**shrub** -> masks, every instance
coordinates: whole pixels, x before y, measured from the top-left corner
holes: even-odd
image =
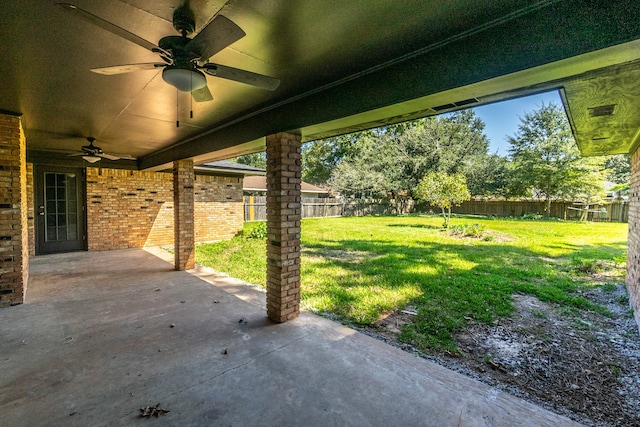
[[[576,258],[574,257],[571,262],[572,270],[580,273],[587,274],[592,274],[603,270],[604,266],[605,266],[603,261],[591,259]]]
[[[265,222],[260,222],[255,226],[251,229],[247,236],[248,239],[266,239],[267,237],[267,226]]]
[[[522,215],[521,219],[526,220],[540,220],[544,218],[543,215],[536,213],[527,213]]]
[[[457,235],[467,237],[482,238],[486,233],[486,228],[484,225],[476,224],[465,224],[461,225],[455,225],[450,227],[450,235]]]

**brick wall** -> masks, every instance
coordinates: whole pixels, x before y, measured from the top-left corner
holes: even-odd
[[[640,327],[640,149],[631,155],[631,173],[629,199],[628,232],[628,247],[626,284],[630,295],[630,303],[634,311],[636,321]]]
[[[300,308],[300,252],[301,190],[301,140],[299,136],[283,133],[268,136],[266,142],[267,170],[267,313],[269,318],[276,322],[285,322],[298,316]]]
[[[194,190],[195,184],[194,165],[192,160],[180,160],[173,162],[173,186],[174,208],[174,240],[175,244],[174,249],[175,258],[174,265],[176,270],[185,270],[195,268],[195,236],[194,213]]]
[[[27,215],[28,237],[28,250],[29,256],[35,256],[35,234],[34,189],[33,163],[27,163],[26,176],[27,205]]]
[[[97,251],[174,244],[174,212],[172,173],[87,168],[87,228],[88,250]],[[242,184],[240,178],[217,176],[197,176],[195,188],[195,216],[196,242],[223,240],[233,237],[243,227]]]
[[[243,186],[241,177],[210,176],[196,175],[194,200],[195,218],[195,239],[197,243],[230,239],[242,229],[244,222]]]
[[[171,174],[142,171],[135,171],[108,169],[87,168],[86,179],[87,207],[87,239],[89,251],[97,251],[173,244],[173,202]]]
[[[28,244],[27,187],[26,142],[21,123],[21,119],[16,116],[0,114],[0,306],[7,306],[23,303],[25,297],[28,279],[28,262],[29,248]]]

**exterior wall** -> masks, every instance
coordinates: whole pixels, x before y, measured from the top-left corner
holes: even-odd
[[[631,155],[631,172],[629,198],[629,210],[628,227],[629,225],[628,242],[627,271],[626,283],[630,298],[630,304],[634,311],[636,321],[640,327],[640,149]]]
[[[87,228],[88,250],[96,251],[164,245],[169,246],[174,244],[174,210],[172,174],[145,171],[87,168]],[[243,227],[243,214],[241,178],[217,176],[197,176],[195,187],[195,242],[223,240],[233,237]]]
[[[195,186],[195,204],[194,208],[195,222],[195,238],[197,243],[232,239],[242,229],[244,222],[244,209],[242,183],[242,177],[209,176],[196,175]]]
[[[87,168],[86,177],[87,209],[87,239],[89,251],[97,251],[160,245],[173,245],[173,199],[171,174],[141,171]]]
[[[28,280],[28,264],[29,248],[28,244],[27,181],[26,142],[20,118],[16,116],[0,114],[0,266],[0,307],[24,303]]]

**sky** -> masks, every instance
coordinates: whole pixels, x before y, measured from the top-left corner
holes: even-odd
[[[474,108],[477,115],[485,122],[486,126],[484,132],[490,141],[489,154],[497,153],[502,156],[507,156],[509,145],[506,140],[507,136],[512,136],[517,132],[520,121],[519,117],[524,117],[525,113],[539,108],[543,103],[547,104],[553,102],[558,105],[562,105],[558,91],[553,91],[540,94],[534,95]]]

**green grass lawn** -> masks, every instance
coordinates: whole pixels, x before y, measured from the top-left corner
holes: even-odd
[[[333,313],[348,323],[370,325],[391,311],[412,305],[417,311],[414,323],[405,326],[400,338],[423,350],[447,348],[454,349],[453,334],[469,322],[491,322],[498,317],[508,316],[513,312],[512,295],[518,293],[527,294],[565,306],[570,310],[585,309],[606,313],[605,309],[580,297],[580,288],[596,285],[591,277],[595,271],[611,282],[623,280],[626,252],[627,224],[513,220],[472,217],[453,218],[451,225],[459,233],[455,235],[441,228],[442,218],[434,216],[403,216],[399,217],[361,217],[318,219],[307,219],[302,222],[302,286],[301,295],[303,308],[320,313]],[[265,240],[239,236],[230,241],[197,246],[196,262],[249,282],[264,286],[266,265]],[[257,224],[245,224],[245,236]],[[465,231],[478,237],[464,236]]]

